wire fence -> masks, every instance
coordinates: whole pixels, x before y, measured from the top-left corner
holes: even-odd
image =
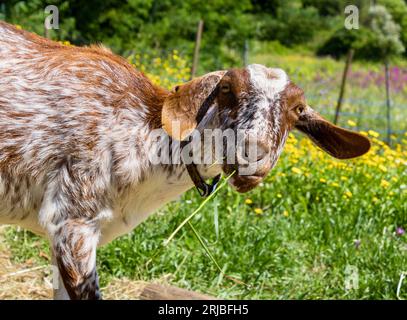
[[[349,129],[356,129],[362,131],[374,130],[380,134],[382,139],[389,133],[393,142],[398,142],[402,139],[406,139],[407,127],[407,101],[400,93],[395,99],[391,101],[391,127],[389,130],[386,115],[386,102],[384,96],[380,99],[375,98],[370,99],[354,97],[348,97],[343,100],[343,107],[339,114],[339,120],[338,124]],[[316,94],[315,91],[308,94],[306,92],[306,97],[311,106],[315,107],[319,112],[329,120],[333,120],[335,116],[335,106],[337,102],[336,98],[340,91],[333,89],[323,95]],[[348,125],[348,120],[355,122],[356,126],[352,126]],[[328,94],[329,98],[325,98]]]

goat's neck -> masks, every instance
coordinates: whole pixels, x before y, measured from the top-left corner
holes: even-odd
[[[150,178],[157,179],[157,175],[162,175],[168,177],[161,182],[166,183],[169,181],[174,184],[179,184],[183,185],[188,184],[189,188],[194,187],[185,167],[180,160],[176,161],[170,160],[157,162],[157,151],[167,149],[161,145],[166,143],[169,147],[174,142],[162,131],[161,114],[164,101],[170,92],[155,85],[148,81],[143,87],[143,93],[136,88],[137,92],[133,93],[132,97],[137,97],[137,100],[128,101],[128,105],[139,106],[136,108],[123,108],[121,118],[118,122],[113,133],[114,137],[114,153],[120,155],[123,160],[117,168],[116,173],[119,183],[123,185],[136,185]],[[222,172],[220,166],[211,164],[203,165],[198,165],[198,169],[204,179],[211,178]],[[157,132],[165,135],[166,139],[158,141],[152,138]],[[203,153],[208,152],[212,152],[212,150],[203,150]]]

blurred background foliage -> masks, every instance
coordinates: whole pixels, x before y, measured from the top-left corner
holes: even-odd
[[[286,47],[340,58],[348,52],[349,48],[355,48],[355,58],[365,60],[382,60],[382,49],[378,47],[384,41],[383,32],[377,32],[373,25],[381,27],[392,34],[386,38],[393,38],[394,55],[402,53],[401,48],[407,46],[407,4],[405,0],[376,0],[375,4],[385,6],[385,12],[373,14],[369,8],[373,4],[373,0],[248,0],[234,1],[230,0],[188,1],[164,0],[78,0],[74,1],[56,0],[51,3],[59,7],[60,17],[60,29],[51,32],[51,37],[60,40],[67,40],[78,45],[100,42],[122,55],[129,55],[133,53],[152,53],[156,56],[165,55],[177,48],[184,56],[192,56],[197,25],[200,19],[204,19],[204,29],[201,56],[201,72],[242,63],[242,53],[246,41],[272,41]],[[16,0],[0,1],[0,19],[20,25],[25,29],[43,34],[44,9],[50,2],[41,0],[20,1]],[[344,8],[350,4],[356,5],[360,11],[360,30],[348,30],[344,28]]]

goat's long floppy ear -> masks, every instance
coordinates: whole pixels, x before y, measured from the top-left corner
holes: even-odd
[[[299,120],[295,127],[304,133],[318,146],[332,156],[339,159],[348,159],[360,156],[369,151],[370,147],[370,142],[367,138],[360,134],[352,131],[341,128],[331,123],[323,118],[308,106],[300,116]]]
[[[197,127],[197,119],[198,113],[202,108],[204,103],[212,103],[214,99],[214,91],[225,72],[226,71],[216,71],[192,80],[182,85],[175,87],[164,102],[161,116],[162,126],[168,135],[177,140],[183,140]]]

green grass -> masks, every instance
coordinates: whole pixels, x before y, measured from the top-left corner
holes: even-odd
[[[216,265],[209,257],[189,226],[185,225],[167,247],[162,244],[174,231],[203,201],[193,189],[179,201],[169,204],[129,234],[98,250],[98,266],[103,286],[113,277],[126,277],[145,280],[163,278],[175,285],[212,294],[221,298],[241,299],[394,299],[401,272],[407,272],[407,236],[395,233],[398,226],[407,229],[407,208],[406,135],[400,134],[400,145],[390,149],[374,138],[374,149],[360,160],[336,161],[328,157],[304,140],[297,141],[291,137],[277,166],[260,187],[247,194],[238,194],[227,185],[192,218],[191,222],[223,271],[219,271]],[[48,250],[46,242],[27,232],[11,228],[5,236],[15,258],[23,261],[31,257],[41,263],[47,263],[38,253]],[[322,70],[334,77],[341,63],[308,57],[304,61],[305,78],[313,79],[312,70]],[[359,289],[346,290],[345,285],[349,267],[358,268]],[[299,57],[262,57],[257,59],[286,59],[300,63]],[[315,95],[316,87],[307,92],[322,104],[324,95]],[[403,284],[400,297],[407,298],[407,283]],[[366,94],[380,95],[371,87]],[[405,121],[397,121],[397,127],[403,128]],[[368,127],[374,129],[374,123],[367,123]],[[360,246],[355,245],[355,241],[360,241]]]
[[[259,188],[245,195],[239,194],[227,187],[223,188],[217,197],[208,203],[191,221],[226,275],[237,279],[246,284],[239,284],[222,275],[207,255],[189,227],[185,226],[167,246],[163,246],[164,241],[202,201],[193,189],[179,201],[170,204],[129,234],[100,249],[98,253],[99,272],[104,285],[113,276],[147,280],[165,277],[172,283],[183,287],[198,290],[224,298],[267,299],[302,299],[321,298],[396,299],[396,289],[401,273],[407,270],[407,236],[395,234],[396,227],[407,227],[407,208],[404,164],[382,172],[364,160],[346,162],[332,161],[315,150],[313,155],[295,162],[300,154],[288,150],[283,156],[278,167]],[[40,251],[47,250],[45,242],[26,232],[10,229],[7,238],[13,253],[20,260],[38,257]],[[357,267],[359,274],[359,288],[355,290],[345,290],[345,280],[348,266]],[[303,151],[310,146],[301,142],[290,142],[291,146]],[[393,176],[399,177],[386,188],[380,186],[382,180],[391,181]],[[293,165],[303,170],[304,174],[293,173]],[[402,289],[402,297],[407,298],[406,283]],[[385,157],[379,151],[370,157]],[[255,214],[255,208],[262,208],[263,214]],[[353,197],[347,198],[344,194],[349,191]],[[316,163],[314,157],[322,159],[320,164]],[[360,247],[355,246],[355,240],[360,240]],[[246,203],[247,198],[251,200],[251,204]]]

